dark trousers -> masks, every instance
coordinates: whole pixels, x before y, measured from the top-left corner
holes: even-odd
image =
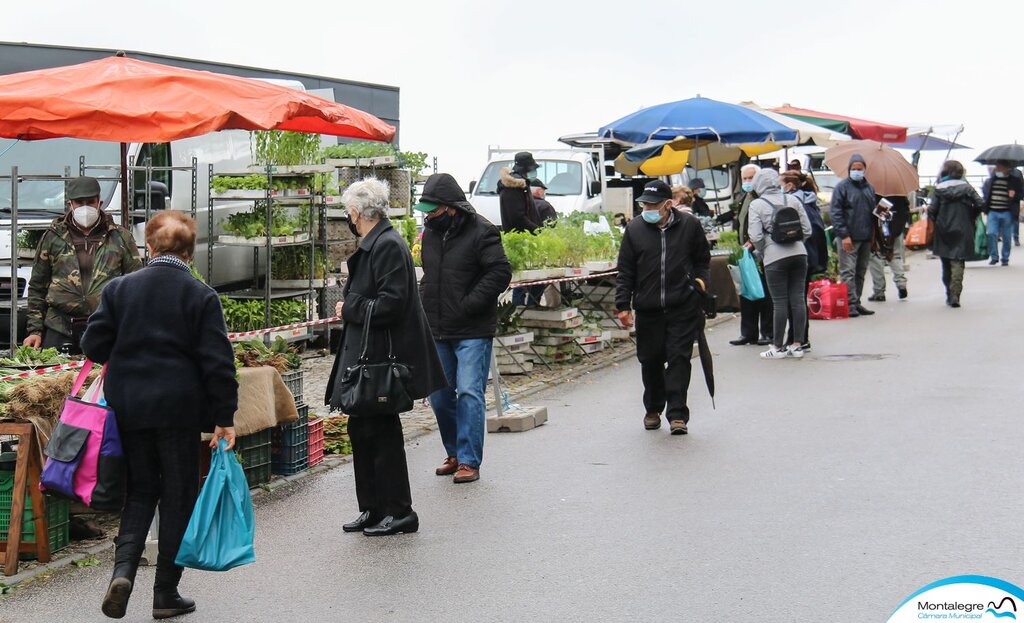
[[[174,562],[198,496],[200,475],[199,464],[200,431],[185,429],[150,429],[121,432],[127,472],[126,502],[121,515],[120,529],[117,539],[117,561],[138,564],[155,511],[159,504],[160,517],[159,524],[158,571],[168,571],[180,578],[181,567],[177,567]]]
[[[636,312],[636,325],[637,356],[641,366],[641,373],[644,386],[643,403],[647,413],[660,413],[665,410],[668,421],[676,419],[689,420],[689,410],[686,403],[691,373],[691,360],[694,342],[703,322],[703,316],[697,307],[689,306],[658,312]]]
[[[368,416],[351,416],[348,422],[348,433],[351,441],[357,498],[360,512],[368,511],[377,516],[404,517],[412,511],[412,505],[402,426],[398,414]]]
[[[49,328],[44,329],[41,348],[45,349],[50,348],[55,348],[72,356],[82,354],[78,341],[72,337]]]
[[[794,335],[791,343],[803,344],[807,318],[806,292],[807,262],[805,254],[781,259],[765,267],[765,273],[774,307],[774,344],[778,349],[783,346],[787,322],[792,326]]]
[[[760,274],[765,297],[754,302],[740,296],[741,330],[741,337],[755,342],[760,336],[773,337],[773,307],[771,298],[768,294],[768,288],[764,275]]]
[[[809,315],[806,315],[803,344],[806,345],[810,343],[809,332],[810,323],[809,320]],[[809,285],[811,280],[811,273],[809,267],[805,277],[804,291],[805,305],[806,309],[806,294],[809,289]],[[787,344],[791,344],[795,342],[792,322],[790,322],[787,332]]]

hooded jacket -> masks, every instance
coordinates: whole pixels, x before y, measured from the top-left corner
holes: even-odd
[[[804,206],[796,197],[782,193],[779,173],[771,168],[763,168],[754,176],[752,183],[758,198],[751,202],[749,210],[749,226],[748,233],[750,240],[762,256],[764,265],[768,266],[787,257],[807,255],[807,251],[802,241],[783,244],[776,243],[771,237],[774,215],[777,207],[789,206],[797,210],[800,217],[803,239],[809,238],[811,234],[811,226]]]
[[[422,240],[422,262],[424,274],[420,284],[421,299],[433,337],[439,340],[489,338],[495,336],[497,325],[497,299],[510,283],[512,271],[504,251],[498,229],[474,210],[454,178],[447,174],[436,174],[427,179],[421,200],[455,208],[456,213],[448,229],[444,233],[425,227]]]
[[[709,284],[710,262],[710,248],[702,226],[695,216],[672,209],[671,218],[664,229],[639,218],[632,219],[626,227],[619,253],[615,303],[618,311],[628,311],[631,307],[638,312],[655,312],[697,304],[697,293],[693,292],[692,278],[701,278],[705,284]]]
[[[960,179],[943,181],[937,185],[928,209],[928,217],[934,224],[933,253],[942,258],[960,260],[969,260],[975,257],[974,237],[976,219],[985,207],[985,202],[970,184]]]
[[[799,200],[804,207],[811,226],[811,236],[805,240],[804,244],[807,254],[809,275],[827,271],[828,257],[828,245],[825,225],[818,206],[817,194],[811,191],[799,189],[789,193]]]
[[[839,182],[833,191],[830,209],[831,222],[837,238],[842,239],[849,237],[856,242],[871,240],[875,219],[873,212],[877,204],[874,188],[867,180],[856,182],[848,177]],[[848,172],[854,163],[859,162],[866,165],[863,156],[854,153],[850,160]]]
[[[501,169],[497,190],[499,197],[502,231],[506,232],[515,231],[524,231],[533,232],[542,225],[527,179],[522,175],[506,167]]]

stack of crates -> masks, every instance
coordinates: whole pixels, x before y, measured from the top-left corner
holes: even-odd
[[[266,429],[258,433],[237,437],[235,451],[242,466],[249,487],[254,488],[270,482],[271,476],[271,453],[272,429]]]
[[[281,374],[282,378],[294,398],[299,417],[295,422],[272,429],[272,473],[279,475],[292,475],[305,470],[309,467],[309,443],[308,406],[303,401],[303,370],[296,370]]]
[[[69,502],[63,499],[47,495],[44,503],[48,528],[48,538],[51,553],[67,547],[69,540],[70,517],[69,512]],[[13,504],[14,471],[2,470],[0,474],[0,541],[6,541],[11,523],[11,512]],[[31,496],[25,491],[25,502],[22,527],[22,543],[36,543],[35,525],[34,521],[36,517],[33,509]],[[21,553],[20,559],[35,559],[36,553]]]
[[[308,441],[309,445],[308,456],[308,466],[311,468],[322,462],[324,455],[324,421],[321,417],[309,421],[308,426]]]

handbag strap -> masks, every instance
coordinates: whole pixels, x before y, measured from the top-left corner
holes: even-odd
[[[376,302],[371,300],[367,305],[366,315],[363,330],[361,351],[359,357],[359,362],[364,363],[367,361],[367,353],[369,346],[370,336],[370,332],[372,321],[373,312]],[[388,354],[388,360],[394,360],[391,335],[390,329],[386,329],[386,334]]]
[[[94,364],[91,360],[85,359],[83,366],[73,386],[71,393],[72,396],[77,396],[81,390],[85,383],[88,375],[92,370]],[[102,381],[104,379],[107,368],[106,364],[103,365],[98,381]]]

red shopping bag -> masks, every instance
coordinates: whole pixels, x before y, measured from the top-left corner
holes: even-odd
[[[827,279],[823,279],[809,283],[807,295],[808,314],[810,319],[842,319],[849,318],[849,311],[847,291],[847,286],[842,283],[837,283]]]

